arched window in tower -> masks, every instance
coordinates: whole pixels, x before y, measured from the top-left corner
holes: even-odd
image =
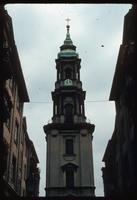
[[[72,74],[72,69],[68,68],[65,70],[65,79],[72,79],[73,77],[72,78],[73,72]]]
[[[80,107],[81,111],[80,109],[81,114],[83,114],[83,106],[81,104]]]
[[[60,81],[61,76],[59,71],[58,74],[58,78]]]
[[[59,80],[61,77],[60,72],[59,74]]]
[[[64,108],[65,120],[68,124],[69,123],[73,122],[73,105],[69,103],[67,104],[66,104]]]
[[[57,115],[57,105],[55,105],[55,115]]]
[[[63,171],[65,174],[65,181],[64,185],[67,187],[74,187],[75,185],[75,179],[77,172],[77,170],[78,166],[72,163],[68,163],[66,164],[61,167]]]
[[[78,71],[76,74],[76,79],[78,79]]]

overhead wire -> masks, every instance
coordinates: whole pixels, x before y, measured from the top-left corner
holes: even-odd
[[[94,103],[99,102],[111,102],[108,100],[88,100],[84,102],[87,103],[93,103],[96,102]],[[31,101],[29,102],[24,102],[29,104],[30,103],[38,103],[41,104],[39,103],[43,104],[41,103],[46,104],[52,103],[52,101]]]

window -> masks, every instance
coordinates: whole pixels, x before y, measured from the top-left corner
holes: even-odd
[[[81,111],[80,109],[81,113],[82,115],[83,113],[83,107],[84,106],[80,105]]]
[[[21,141],[22,145],[24,141],[24,134],[25,130],[24,132],[24,126],[21,132]]]
[[[10,118],[11,110],[12,105],[10,100],[7,95],[4,95],[3,102],[3,120],[5,123],[7,119]]]
[[[72,163],[68,163],[66,164],[61,167],[63,171],[65,174],[64,173],[65,177],[65,186],[68,187],[74,187],[75,183],[75,179],[76,173],[78,166]]]
[[[69,170],[69,167],[66,171],[66,187],[74,187],[74,170],[70,168]]]
[[[18,136],[19,126],[17,122],[15,123],[14,136],[14,140],[16,144],[18,140]]]
[[[20,107],[19,96],[17,91],[16,101],[17,109],[19,110]]]
[[[21,160],[20,158],[21,162],[21,166],[24,166],[23,165],[23,151],[21,150],[20,156],[21,154]],[[21,167],[21,168],[22,168],[23,167]]]
[[[12,161],[12,179],[13,183],[15,183],[16,177],[16,158],[13,154]]]
[[[19,169],[18,176],[19,179],[20,181],[21,177],[22,172],[20,167]]]
[[[61,77],[59,72],[58,75],[59,81]]]
[[[68,79],[72,79],[72,69],[68,68],[65,70],[65,78]]]
[[[26,192],[24,188],[23,190],[23,196],[27,195],[26,194]]]
[[[10,80],[9,86],[10,86],[12,93],[13,94],[15,90],[15,82],[13,76]]]
[[[20,113],[22,113],[23,107],[23,103],[21,102],[19,102],[19,109]]]
[[[3,101],[4,105],[4,116],[6,124],[8,128],[10,127],[10,123],[11,113],[12,103],[10,97],[6,94],[8,93],[5,93],[4,98],[4,103]]]
[[[71,104],[66,104],[64,110],[66,122],[70,123],[73,122],[73,105]]]
[[[27,143],[25,146],[25,155],[27,158]]]
[[[9,44],[8,46],[8,41],[5,39],[3,42],[3,48],[8,48]]]
[[[19,94],[17,89],[16,100],[16,106],[18,110],[19,112],[20,110],[20,108],[21,104]]]
[[[78,79],[78,73],[76,73],[76,79]]]
[[[73,150],[73,139],[66,139],[65,144],[65,153],[68,154],[73,154],[74,153]]]
[[[24,166],[24,179],[26,179],[26,163]]]
[[[57,105],[55,105],[55,115],[57,115]]]
[[[13,79],[9,79],[9,86],[12,90],[13,83]]]
[[[8,31],[10,31],[11,25],[10,21],[6,21],[8,22],[6,23]]]
[[[7,118],[6,123],[7,128],[10,129],[10,118]]]
[[[128,156],[126,153],[123,157],[123,166],[122,164],[123,170],[123,179],[125,183],[126,186],[126,180],[130,179],[129,178],[129,172],[130,174],[129,169],[129,163]]]
[[[7,86],[9,90],[10,89],[11,92],[13,96],[14,94],[13,93],[15,89],[15,84],[13,76],[10,77],[12,78],[9,78],[6,82],[6,88]]]
[[[66,104],[65,107],[65,114],[68,115],[72,115],[73,111],[73,105],[71,104]]]

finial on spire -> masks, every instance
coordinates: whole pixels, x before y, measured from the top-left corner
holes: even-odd
[[[67,23],[67,27],[66,25],[67,29],[68,34],[69,32],[69,27],[70,29],[69,21],[72,20],[68,18],[66,19]]]
[[[66,19],[67,23],[67,26],[69,26],[69,21],[72,20],[68,18]]]

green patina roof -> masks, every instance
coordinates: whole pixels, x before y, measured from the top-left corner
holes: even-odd
[[[78,53],[76,53],[76,51],[70,49],[66,49],[59,52],[61,53],[58,53],[58,58],[61,57],[78,57]]]
[[[67,31],[66,38],[64,41],[64,43],[60,48],[60,52],[58,54],[58,58],[65,57],[78,57],[78,53],[76,53],[76,48],[73,44],[72,39],[71,41],[69,30],[70,26],[69,25],[65,26],[67,27]]]

